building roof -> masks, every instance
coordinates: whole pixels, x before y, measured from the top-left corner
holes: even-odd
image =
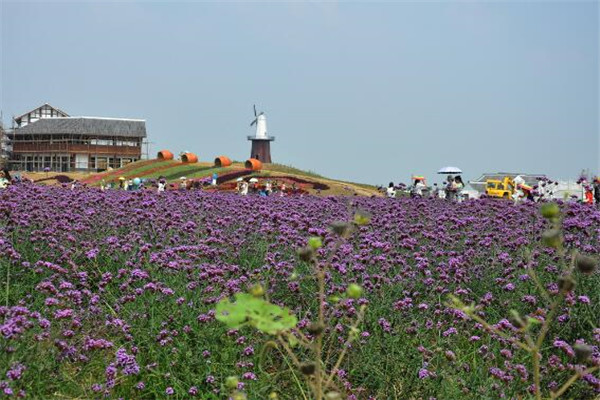
[[[145,120],[92,117],[60,117],[56,118],[45,118],[37,120],[23,127],[14,129],[13,136],[38,134],[51,135],[68,134],[90,136],[106,136],[129,137],[146,137],[146,133]]]
[[[13,118],[16,121],[20,119],[28,114],[32,113],[37,110],[45,106],[49,107],[56,111],[57,113],[61,114],[65,117],[69,117],[69,115],[65,112],[47,103],[44,103],[44,104],[29,111]]]

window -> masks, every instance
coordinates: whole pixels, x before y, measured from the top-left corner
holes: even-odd
[[[113,144],[112,140],[100,139],[92,139],[91,141],[91,145],[99,145],[108,146],[112,146]]]

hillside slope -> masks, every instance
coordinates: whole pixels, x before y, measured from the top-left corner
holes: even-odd
[[[120,176],[129,179],[138,178],[145,179],[151,182],[160,178],[165,179],[175,187],[181,176],[190,179],[208,179],[216,172],[219,184],[215,190],[234,190],[236,179],[240,177],[247,179],[254,177],[258,178],[261,182],[267,179],[285,184],[289,188],[293,185],[301,191],[313,194],[330,195],[352,195],[369,196],[379,194],[374,186],[339,181],[291,167],[277,164],[265,164],[261,171],[253,171],[245,169],[243,163],[235,162],[231,166],[216,168],[213,163],[203,162],[188,164],[173,160],[166,161],[160,160],[145,160],[126,165],[122,168],[89,175],[81,178],[81,182],[91,186],[99,186],[102,182],[106,183],[110,182],[117,183]]]

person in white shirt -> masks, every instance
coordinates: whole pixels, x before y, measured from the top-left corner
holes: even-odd
[[[0,189],[4,189],[7,188],[10,183],[9,181],[6,177],[6,175],[4,171],[0,171]]]
[[[164,192],[166,187],[166,181],[164,179],[160,179],[158,182],[158,193]]]
[[[462,202],[463,198],[463,194],[462,192],[465,186],[460,175],[459,175],[454,178],[454,182],[456,191],[455,195],[458,202]]]
[[[415,183],[415,192],[416,196],[421,197],[422,197],[423,193],[423,189],[427,188],[426,187],[426,186],[421,179],[416,179],[414,185]]]
[[[247,182],[244,181],[240,183],[240,194],[244,196],[245,196],[248,194],[248,190],[249,186]]]
[[[389,198],[395,198],[396,196],[396,191],[393,182],[390,182],[387,189],[386,190],[386,196]]]

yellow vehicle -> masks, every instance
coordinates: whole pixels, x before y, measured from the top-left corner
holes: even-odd
[[[511,198],[515,191],[515,185],[513,181],[510,177],[504,177],[503,180],[490,179],[486,180],[486,195],[490,197],[504,198],[507,199]]]

